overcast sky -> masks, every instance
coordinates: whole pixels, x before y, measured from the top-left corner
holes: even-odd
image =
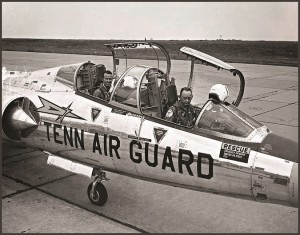
[[[173,39],[207,40],[220,39],[263,40],[288,41],[298,41],[298,2],[292,2],[219,2],[191,2],[187,3],[181,2],[105,2],[31,2],[2,2],[2,38],[46,38],[69,39],[142,39],[147,38],[168,40]]]

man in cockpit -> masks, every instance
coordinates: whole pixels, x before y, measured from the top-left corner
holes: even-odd
[[[190,104],[193,97],[192,91],[191,88],[187,87],[183,87],[180,92],[180,100],[170,107],[167,112],[165,118],[165,120],[189,127],[192,127],[195,123],[198,113],[194,106]]]
[[[97,97],[104,100],[109,101],[110,96],[110,92],[109,92],[111,88],[113,77],[112,72],[108,70],[104,72],[104,76],[103,83],[100,84],[98,88],[94,91],[93,96]]]

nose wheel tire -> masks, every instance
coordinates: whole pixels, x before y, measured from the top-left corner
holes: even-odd
[[[95,191],[93,194],[92,189],[92,184],[94,183],[90,183],[87,190],[88,197],[91,203],[92,203],[99,206],[103,206],[106,202],[108,198],[108,194],[106,189],[104,185],[101,183],[97,183],[96,188],[95,186]]]

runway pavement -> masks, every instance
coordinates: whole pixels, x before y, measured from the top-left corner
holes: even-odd
[[[67,172],[47,165],[47,155],[34,150],[15,146],[5,143],[2,147],[2,233],[61,233],[66,232],[77,233],[108,233],[163,232],[176,233],[180,232],[205,233],[213,232],[224,233],[246,232],[265,233],[298,233],[298,208],[262,203],[200,192],[138,180],[108,172],[109,181],[104,183],[108,191],[109,199],[104,207],[96,207],[89,202],[86,192],[90,179]],[[242,71],[245,77],[247,86],[243,100],[239,107],[244,111],[263,123],[280,135],[298,142],[298,67],[268,66],[248,64],[232,64]],[[2,65],[9,70],[32,70],[90,60],[111,65],[111,58],[107,57],[17,52],[2,52]],[[175,68],[174,77],[181,72],[182,61],[176,61],[172,64]]]

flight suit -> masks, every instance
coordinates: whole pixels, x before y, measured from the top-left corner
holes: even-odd
[[[109,90],[110,88],[103,85],[105,84],[101,83],[99,87],[94,91],[93,96],[97,97],[104,100],[109,101],[110,95]]]
[[[190,103],[188,107],[185,107],[181,102],[177,102],[177,103],[170,107],[167,112],[165,118],[165,120],[169,121],[182,125],[189,127],[192,127],[195,123],[197,116],[199,112],[197,111]]]

